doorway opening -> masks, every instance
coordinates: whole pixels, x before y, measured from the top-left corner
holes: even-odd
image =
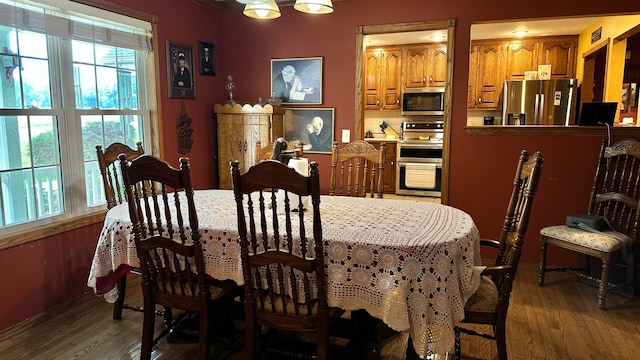
[[[393,34],[440,30],[446,33],[446,74],[444,102],[444,115],[442,120],[444,124],[442,164],[441,181],[441,203],[447,204],[448,200],[449,151],[450,136],[451,112],[453,59],[454,55],[454,41],[455,19],[413,23],[358,26],[356,30],[356,68],[355,91],[355,134],[357,139],[363,139],[366,131],[364,124],[365,106],[368,102],[366,85],[364,72],[365,54],[365,36],[372,35]]]

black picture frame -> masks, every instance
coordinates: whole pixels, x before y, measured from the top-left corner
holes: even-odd
[[[284,131],[285,139],[297,147],[298,142],[303,142],[303,148],[305,153],[311,153],[330,154],[334,140],[335,108],[285,108],[284,119]],[[321,129],[317,135],[312,139],[309,131],[306,126],[313,123],[315,117],[320,117],[323,123]]]
[[[166,42],[167,58],[167,65],[169,97],[172,98],[195,99],[195,81],[192,70],[194,69],[193,51],[193,47],[188,45],[168,41]],[[184,59],[184,69],[180,69],[180,61]]]
[[[301,104],[305,105],[316,104],[314,105],[322,104],[322,99],[323,57],[308,57],[306,58],[297,58],[271,59],[271,93],[273,97],[280,98],[283,104]],[[291,82],[286,82],[284,69],[293,69],[294,76],[300,78],[300,84],[297,90],[291,91]]]
[[[198,49],[199,71],[199,75],[210,76],[215,76],[215,45],[212,43],[198,41]]]

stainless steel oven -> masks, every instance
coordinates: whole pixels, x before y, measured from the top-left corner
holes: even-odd
[[[440,119],[430,121],[407,121],[402,124],[402,140],[398,142],[398,149],[396,159],[396,190],[396,194],[430,196],[437,197],[441,196],[442,165],[444,124]]]

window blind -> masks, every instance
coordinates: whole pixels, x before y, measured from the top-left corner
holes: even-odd
[[[136,22],[143,27],[103,20],[112,17],[123,17],[116,14],[75,3],[57,1],[58,4],[70,3],[76,11],[72,11],[61,7],[56,8],[50,5],[24,2],[0,3],[0,25],[36,32],[59,37],[145,51],[151,51],[150,24],[140,20],[132,19],[128,22]],[[102,18],[77,12],[82,10],[82,7],[87,8],[87,13],[105,13]]]

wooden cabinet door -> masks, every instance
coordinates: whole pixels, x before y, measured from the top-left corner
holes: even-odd
[[[428,47],[417,47],[415,48],[406,48],[403,53],[404,73],[404,84],[405,88],[423,88],[428,86],[428,78],[427,69],[428,65],[427,61],[428,57]]]
[[[231,114],[217,114],[218,148],[218,160],[219,166],[218,170],[219,180],[219,189],[231,189],[232,186],[229,165],[230,161],[235,160],[239,160],[244,169],[244,153],[243,140],[244,136],[241,117]]]
[[[446,85],[447,73],[447,50],[446,45],[437,45],[429,48],[428,59],[427,58],[428,64],[428,86],[433,87],[443,87]]]
[[[506,68],[505,80],[524,80],[524,71],[530,71],[537,70],[538,58],[538,43],[534,40],[519,40],[508,42],[506,49],[506,63],[505,70]]]
[[[382,105],[382,109],[385,110],[400,109],[400,105],[401,87],[402,83],[401,78],[401,62],[402,51],[399,49],[395,50],[385,50],[383,65],[381,69],[381,77],[382,87],[381,96],[383,100]]]
[[[551,64],[551,79],[566,79],[575,77],[576,52],[577,46],[577,40],[574,36],[570,38],[560,38],[544,40],[540,43],[540,54],[538,64]]]
[[[474,100],[477,108],[497,108],[499,103],[499,99],[504,78],[503,73],[503,45],[499,42],[494,43],[485,43],[477,46],[476,74],[475,89],[474,93],[476,98]]]
[[[395,194],[396,170],[396,142],[386,142],[385,162],[384,166],[383,187],[383,193]],[[380,149],[380,142],[373,142],[371,143],[376,149]]]
[[[246,172],[249,168],[255,164],[256,160],[256,141],[260,140],[262,145],[271,143],[274,139],[270,139],[269,115],[263,114],[249,114],[243,116],[243,124],[242,129],[243,133],[242,146],[243,157],[241,169],[242,173]]]
[[[364,80],[364,110],[374,110],[379,109],[380,105],[379,91],[381,88],[381,77],[380,70],[383,65],[383,56],[382,51],[376,50],[367,50],[365,53]]]

